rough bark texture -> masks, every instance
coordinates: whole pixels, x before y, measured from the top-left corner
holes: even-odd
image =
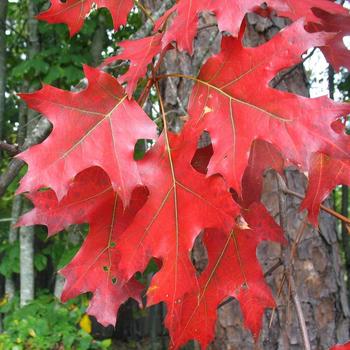
[[[319,231],[308,226],[297,249],[293,265],[293,274],[304,315],[312,349],[319,350],[328,349],[333,344],[346,341],[349,337],[349,312],[347,293],[342,271],[335,222],[331,216],[322,213]],[[217,337],[209,348],[213,350],[248,350],[257,349],[272,350],[303,349],[302,338],[295,309],[290,297],[288,283],[284,285],[280,297],[277,296],[284,270],[281,266],[267,280],[276,297],[277,309],[269,329],[268,324],[271,317],[271,310],[267,311],[259,344],[254,345],[251,334],[242,327],[242,317],[238,303],[234,301],[218,309]],[[219,50],[220,35],[215,27],[200,31],[195,43],[195,54],[192,58],[188,54],[171,51],[167,54],[162,69],[169,73],[174,72],[195,75],[203,62],[208,56]],[[166,108],[174,131],[182,127],[178,117],[186,114],[185,108],[192,83],[181,79],[170,79],[162,83],[162,91]],[[268,40],[286,25],[286,21],[279,18],[263,18],[256,15],[249,15],[249,24],[245,39],[246,46],[257,46]],[[300,199],[283,196],[286,207],[285,221],[286,235],[290,242],[294,241],[305,214],[299,212]],[[275,174],[269,172],[266,176],[263,201],[278,222],[280,219],[280,197]],[[306,96],[308,95],[307,83],[302,65],[278,83],[276,88],[291,91]],[[279,245],[264,243],[259,247],[258,256],[265,272],[285,254]],[[300,193],[305,193],[306,177],[295,169],[289,169],[286,173],[286,182],[289,188]],[[199,243],[192,253],[198,269],[204,269],[207,263],[205,249]],[[212,24],[215,20],[212,15],[201,16],[201,25]],[[159,6],[159,1],[146,0],[146,6],[152,10]]]
[[[341,228],[341,232],[344,254],[344,258],[346,271],[349,273],[350,269],[350,245],[349,226],[344,223],[343,222]],[[348,217],[349,213],[348,207],[349,205],[349,190],[348,186],[343,185],[342,187],[341,194],[341,211],[342,215]],[[350,281],[348,277],[347,282],[347,288],[349,291],[350,285]]]

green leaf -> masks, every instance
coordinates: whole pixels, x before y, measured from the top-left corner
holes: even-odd
[[[36,254],[34,258],[34,264],[35,268],[39,271],[43,271],[46,268],[48,260],[47,256],[46,256],[42,254]]]

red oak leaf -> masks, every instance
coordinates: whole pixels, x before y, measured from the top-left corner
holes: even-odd
[[[215,334],[215,325],[217,317],[217,306],[230,296],[237,298],[243,313],[245,326],[252,331],[256,339],[260,332],[264,310],[275,305],[271,292],[264,280],[264,276],[256,256],[256,248],[262,240],[269,240],[285,244],[281,229],[275,222],[262,204],[254,203],[244,214],[244,218],[249,225],[249,229],[243,229],[236,225],[229,233],[212,229],[205,231],[203,241],[208,251],[208,258],[209,262],[207,267],[198,279],[198,289],[186,295],[182,303],[176,305],[176,320],[169,330],[171,338],[171,349],[177,349],[191,339],[197,339],[204,350],[213,339]]]
[[[204,129],[210,133],[214,152],[208,167],[208,175],[219,173],[223,175],[229,185],[241,196],[241,180],[248,162],[250,148],[253,141],[259,139],[269,142],[279,150],[286,159],[307,169],[312,152],[322,151],[339,158],[348,158],[350,154],[350,145],[348,137],[343,133],[336,133],[330,124],[338,117],[350,112],[350,105],[337,103],[326,97],[312,99],[271,88],[268,83],[282,70],[300,61],[301,54],[312,46],[321,46],[330,38],[329,34],[323,33],[310,34],[305,31],[303,22],[299,21],[284,30],[267,43],[256,48],[244,48],[240,40],[228,37],[223,38],[221,53],[209,59],[202,69],[198,78],[193,78],[196,82],[189,104],[189,114],[201,133]]]
[[[341,344],[333,346],[330,350],[350,350],[350,342],[343,344],[341,346]]]
[[[348,10],[341,5],[329,0],[307,0],[303,1],[297,0],[285,0],[284,3],[286,3],[290,10],[284,11],[277,11],[278,15],[290,18],[294,21],[304,18],[308,22],[320,23],[320,17],[316,16],[314,12],[316,8],[334,14],[339,14],[348,15]]]
[[[97,8],[108,8],[112,16],[114,27],[117,30],[122,25],[126,25],[127,17],[133,6],[133,0],[127,0],[68,0],[64,2],[60,0],[51,0],[51,7],[37,16],[38,19],[52,24],[59,23],[63,23],[68,26],[71,36],[75,35],[82,27],[86,18],[94,7]]]
[[[263,175],[266,169],[274,169],[282,175],[284,170],[285,162],[281,154],[270,143],[260,140],[256,140],[252,143],[248,165],[244,173],[242,181],[242,198],[234,197],[237,202],[244,208],[248,208],[253,202],[260,202],[263,184]],[[206,174],[209,162],[213,154],[213,148],[211,144],[205,147],[198,148],[193,158],[191,163],[194,168],[201,173]]]
[[[118,79],[120,83],[128,83],[126,91],[130,99],[137,85],[139,79],[144,77],[147,71],[147,67],[155,56],[161,51],[162,47],[161,41],[162,39],[162,34],[158,33],[155,35],[140,39],[134,40],[127,40],[118,44],[123,50],[123,52],[115,56],[108,58],[104,61],[103,65],[107,65],[115,62],[119,60],[129,60],[130,64],[128,72],[124,74]]]
[[[163,45],[164,47],[174,40],[177,44],[178,48],[192,54],[193,50],[193,40],[197,32],[199,18],[198,17],[201,12],[208,11],[215,14],[218,22],[219,31],[226,31],[237,37],[243,20],[246,13],[251,12],[262,4],[262,0],[226,0],[222,1],[214,0],[181,0],[162,17],[158,20],[156,28],[160,28],[171,13],[176,12],[176,16],[170,26],[165,33],[163,39]],[[277,9],[283,11],[287,11],[288,7],[282,2],[278,0],[269,0],[268,3]]]
[[[119,248],[118,243],[119,237],[143,204],[146,196],[142,189],[135,191],[128,209],[124,210],[121,201],[113,190],[107,175],[100,168],[94,167],[79,174],[71,184],[66,197],[64,197],[60,203],[52,190],[32,193],[28,196],[33,202],[36,207],[19,220],[19,225],[30,225],[39,224],[47,226],[50,236],[71,224],[90,223],[90,229],[87,237],[79,251],[72,261],[59,272],[66,278],[61,300],[66,301],[83,293],[90,292],[94,294],[88,309],[89,314],[95,316],[100,323],[104,325],[115,324],[118,310],[121,304],[131,297],[141,303],[140,296],[143,286],[133,278],[124,283],[117,278],[118,274]]]
[[[79,224],[88,223],[96,216],[96,212],[107,202],[111,202],[114,197],[113,189],[106,173],[97,167],[92,167],[77,175],[75,179],[69,185],[68,194],[59,202],[53,190],[33,192],[25,195],[33,202],[35,207],[20,218],[17,224],[19,226],[37,225],[38,224],[47,226],[48,230],[48,235],[51,236],[67,228],[73,224]]]
[[[198,16],[202,12],[211,12],[215,14],[217,19],[219,30],[223,32],[225,31],[236,37],[238,36],[241,25],[245,15],[259,9],[263,2],[259,0],[226,0],[222,1],[214,0],[182,0],[173,7],[161,18],[157,22],[156,29],[161,28],[172,13],[177,12],[172,23],[165,33],[163,39],[163,45],[165,46],[173,41],[177,42],[178,49],[193,53],[193,40],[196,34],[199,20]],[[301,18],[306,18],[306,21],[319,23],[320,19],[313,12],[314,8],[320,8],[332,14],[341,14],[345,15],[349,12],[340,5],[327,0],[306,0],[308,1],[292,0],[283,1],[277,0],[266,0],[267,5],[276,11],[279,16],[290,18],[295,21]]]
[[[70,181],[81,171],[92,166],[99,166],[106,171],[111,180],[113,187],[126,204],[129,200],[133,189],[141,182],[136,163],[133,159],[134,147],[138,139],[149,139],[156,138],[156,126],[148,117],[135,101],[127,99],[124,91],[115,78],[99,70],[85,66],[84,70],[88,81],[88,87],[83,91],[76,93],[65,91],[49,86],[44,86],[41,90],[34,93],[21,95],[31,108],[45,115],[53,125],[53,130],[49,137],[41,144],[34,146],[18,156],[29,164],[29,170],[21,182],[19,192],[36,190],[43,187],[51,187],[60,199],[65,195]]]
[[[317,226],[319,212],[321,203],[325,200],[333,188],[341,184],[350,186],[350,159],[342,160],[331,158],[325,154],[318,153],[313,156],[309,176],[309,184],[306,195],[300,207],[308,210],[309,219],[312,224]]]
[[[284,166],[285,166],[283,157],[270,143],[260,140],[256,140],[252,143],[248,165],[242,179],[242,197],[243,201],[239,203],[246,208],[255,202],[260,202],[260,199],[263,187],[263,175],[266,169],[274,169],[283,175]]]
[[[190,253],[195,239],[202,229],[209,227],[215,227],[228,230],[232,225],[238,210],[225,186],[223,179],[219,176],[207,178],[193,169],[189,163],[196,149],[197,139],[193,137],[188,122],[181,135],[170,134],[162,136],[154,148],[146,154],[145,158],[139,162],[140,174],[150,194],[145,206],[140,210],[131,224],[121,238],[122,251],[120,265],[121,272],[127,280],[137,271],[143,271],[152,256],[162,261],[162,268],[153,278],[148,291],[148,304],[151,305],[162,301],[166,302],[168,309],[168,315],[172,315],[174,308],[184,294],[196,286],[196,273],[190,258]]]
[[[326,12],[319,9],[315,9],[314,12],[317,16],[321,22],[321,24],[315,24],[317,25],[309,24],[310,31],[318,31],[325,30],[323,31],[338,33],[332,39],[327,42],[327,45],[322,47],[321,49],[327,60],[333,67],[337,72],[342,67],[350,68],[350,51],[345,45],[343,41],[343,37],[350,35],[350,16],[346,15],[336,14],[331,14]]]

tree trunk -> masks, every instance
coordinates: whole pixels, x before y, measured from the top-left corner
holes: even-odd
[[[2,140],[3,136],[4,119],[5,107],[5,100],[6,78],[6,23],[8,0],[2,0],[0,3],[0,140]]]
[[[10,244],[14,244],[18,238],[18,228],[14,227],[20,215],[21,211],[21,205],[22,201],[20,196],[16,196],[13,201],[12,205],[10,229],[9,230],[9,242]],[[5,294],[9,297],[7,298],[12,299],[15,293],[15,285],[12,276],[7,276],[5,282]]]
[[[101,63],[101,54],[105,46],[106,38],[106,32],[105,15],[104,17],[101,13],[98,17],[98,22],[97,27],[94,33],[92,41],[91,46],[90,52],[92,57],[92,64],[95,68],[96,67]]]
[[[34,229],[32,225],[31,227],[21,227],[20,232],[20,303],[22,307],[35,298],[34,297],[35,280],[34,267]],[[37,13],[35,2],[32,0],[28,0],[28,17],[29,15],[28,24],[28,55],[29,59],[34,58],[36,54],[40,51],[40,47],[38,33],[38,25],[35,17]],[[34,111],[28,110],[27,119],[27,136],[32,134],[33,124],[31,122],[35,115]],[[29,208],[25,202],[24,211],[28,211]],[[30,90],[36,89],[32,85],[29,89]]]
[[[17,241],[18,237],[19,229],[14,227],[20,216],[22,212],[22,196],[15,196],[12,203],[11,220],[9,231],[9,243],[13,244]],[[26,104],[21,100],[19,108],[19,118],[18,118],[20,126],[17,135],[17,145],[23,145],[25,139],[26,133],[26,129],[24,126],[26,123],[28,111]],[[15,291],[15,285],[12,276],[8,276],[5,281],[5,292],[11,300],[14,295]]]
[[[319,231],[307,225],[301,241],[297,247],[293,267],[296,294],[304,316],[311,348],[317,350],[329,349],[331,345],[349,340],[349,311],[346,287],[340,259],[335,220],[322,212]],[[251,335],[243,326],[241,311],[236,301],[227,304],[219,309],[216,336],[209,349],[244,350],[260,349],[271,350],[303,349],[304,347],[297,315],[290,293],[289,283],[285,283],[279,298],[278,291],[285,268],[279,267],[266,279],[276,298],[277,308],[269,328],[272,312],[267,310],[259,345],[255,345]],[[199,32],[195,42],[195,54],[192,58],[188,54],[170,51],[167,55],[162,68],[164,72],[174,72],[195,75],[205,58],[219,50],[220,35],[214,26]],[[275,174],[270,172],[266,175],[263,199],[264,203],[278,223],[281,219],[279,203],[285,202],[285,234],[290,242],[294,241],[306,214],[299,212],[300,199],[285,196],[279,192]],[[174,130],[179,130],[179,116],[185,115],[187,101],[192,83],[181,79],[167,79],[161,86],[167,112],[171,119],[171,125]],[[286,25],[286,21],[280,18],[265,18],[255,15],[249,15],[249,23],[245,40],[246,46],[257,46],[268,40]],[[303,67],[300,66],[278,83],[276,88],[291,91],[304,96],[309,95]],[[258,256],[265,272],[287,253],[283,251],[280,245],[265,242],[258,248]],[[305,176],[292,167],[286,171],[286,183],[291,190],[304,194],[307,181]],[[197,263],[205,267],[205,252],[194,250],[194,257]],[[210,15],[200,15],[201,27],[212,23],[216,20]],[[145,5],[153,11],[159,7],[160,1],[146,0]]]

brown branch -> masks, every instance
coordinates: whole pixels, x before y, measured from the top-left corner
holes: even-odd
[[[20,152],[18,145],[16,145],[10,144],[4,141],[0,141],[0,150],[2,150],[9,154],[12,157],[16,155]]]
[[[303,219],[298,228],[297,233],[296,239],[294,241],[291,248],[290,255],[290,259],[292,265],[296,254],[296,252],[297,248],[302,239],[303,236],[306,228],[307,226],[308,218],[306,214]]]
[[[306,216],[301,223],[298,231],[297,238],[293,245],[295,247],[292,251],[287,247],[284,251],[283,258],[283,262],[285,269],[284,275],[288,278],[289,286],[289,294],[292,298],[294,304],[298,319],[300,329],[302,336],[304,347],[305,350],[311,350],[310,342],[306,326],[305,318],[303,312],[299,296],[298,296],[296,288],[294,279],[292,273],[293,270],[292,257],[295,253],[297,244],[299,244],[306,226]],[[281,228],[286,235],[287,232],[287,218],[286,201],[285,190],[287,186],[280,175],[276,172],[276,177],[279,201],[280,223]],[[281,288],[284,282],[284,280],[281,284]],[[272,317],[270,323],[272,323]]]
[[[266,277],[270,275],[278,268],[283,265],[283,263],[281,259],[277,259],[279,260],[264,273],[264,277]]]
[[[15,157],[9,164],[7,169],[0,177],[0,197],[4,195],[7,188],[16,177],[24,165],[25,163],[21,160]],[[51,131],[51,126],[50,122],[46,119],[42,119],[35,128],[30,136],[26,138],[23,147],[23,151],[31,146],[39,143],[43,141]]]
[[[285,72],[281,74],[275,82],[273,82],[272,87],[274,88],[278,86],[281,82],[291,74],[299,67],[308,59],[315,53],[316,48],[314,48],[303,60]]]
[[[332,209],[325,206],[326,205],[321,204],[320,207],[322,210],[337,218],[345,223],[350,225],[350,219],[337,212]],[[304,197],[303,195],[296,192],[292,191],[287,188],[283,188],[283,192],[290,195],[294,196],[302,200],[304,199]]]
[[[297,293],[294,279],[291,273],[289,271],[288,276],[289,282],[291,295],[294,303],[299,323],[301,330],[305,350],[311,350],[310,340],[309,340],[305,319],[301,304],[300,299]]]
[[[217,28],[217,23],[209,23],[211,24],[206,24],[198,28],[198,31],[204,30],[206,29]]]
[[[277,297],[278,299],[281,295],[286,278],[286,276],[285,271],[282,276],[282,279],[277,293]],[[276,313],[276,305],[272,310],[272,311],[269,323],[269,328],[271,328],[275,313]]]
[[[134,1],[135,3],[141,10],[145,15],[152,23],[154,26],[155,24],[155,22],[152,17],[149,10],[147,9],[146,8],[139,0],[136,0]]]

